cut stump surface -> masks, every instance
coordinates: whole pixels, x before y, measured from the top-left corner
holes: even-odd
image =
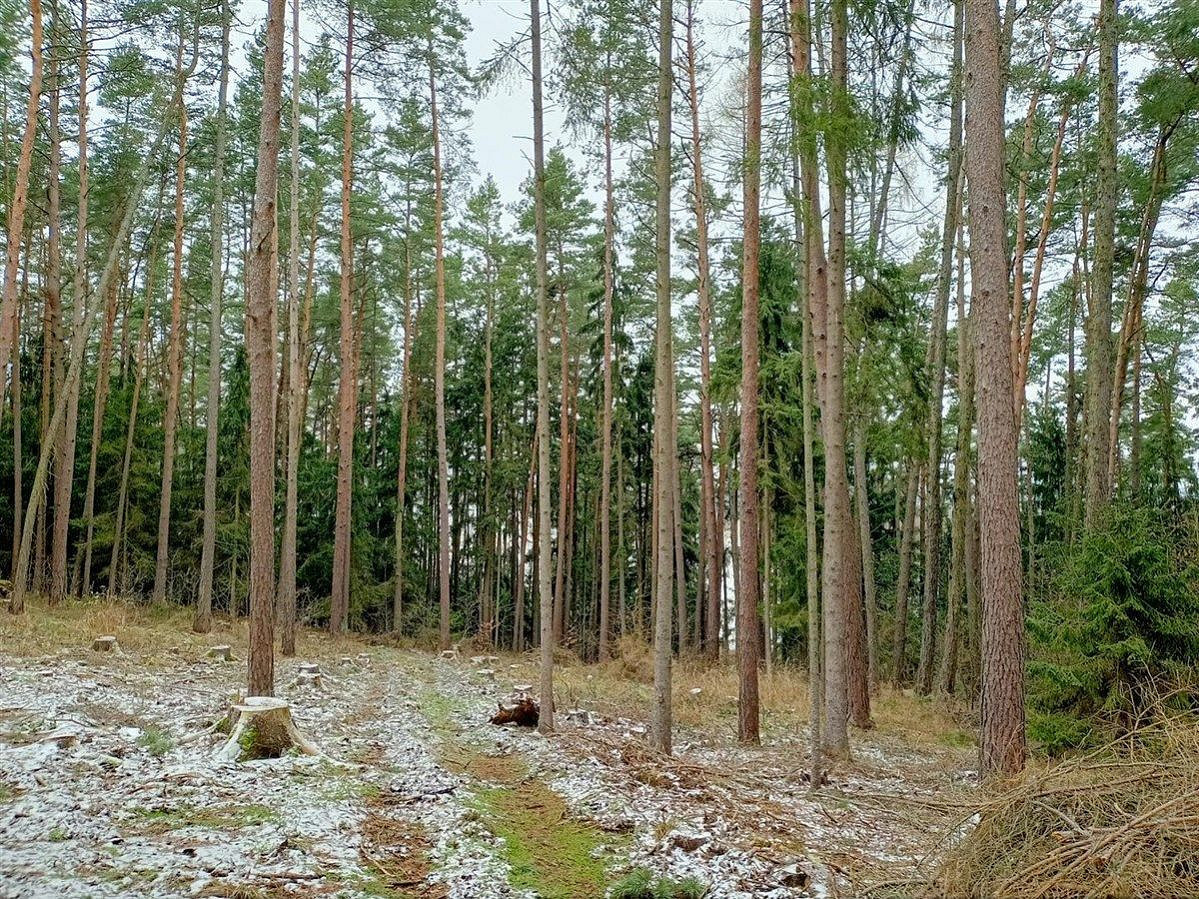
[[[285,701],[272,697],[248,697],[231,708],[230,717],[234,722],[229,738],[215,756],[221,761],[246,761],[268,758],[277,758],[293,750],[309,755],[320,755],[320,751],[299,732],[292,718],[290,707]]]

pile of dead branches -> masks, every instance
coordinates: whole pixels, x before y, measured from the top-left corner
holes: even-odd
[[[979,809],[963,838],[949,850],[940,870],[936,892],[949,896],[1060,897],[1091,896],[1170,897],[1199,895],[1199,721],[1195,717],[1163,714],[1100,750],[1054,763],[1032,764],[1020,777]]]

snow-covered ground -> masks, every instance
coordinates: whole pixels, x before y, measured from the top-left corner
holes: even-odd
[[[641,722],[600,717],[586,709],[559,709],[560,732],[550,737],[487,722],[498,700],[530,672],[528,659],[474,661],[306,636],[300,658],[278,660],[277,693],[291,703],[299,727],[324,753],[240,763],[213,760],[223,735],[212,729],[245,679],[244,650],[235,643],[232,663],[207,658],[205,647],[225,640],[165,635],[159,645],[106,654],[68,645],[31,658],[6,637],[0,644],[0,897],[347,896],[485,897],[603,895],[602,886],[531,889],[528,871],[516,872],[504,838],[509,828],[486,803],[493,790],[509,790],[507,802],[532,802],[532,821],[548,796],[563,806],[558,816],[580,823],[609,884],[637,866],[674,878],[697,877],[715,897],[781,897],[854,893],[870,876],[911,876],[935,849],[948,821],[926,807],[963,775],[965,753],[906,747],[879,739],[858,742],[855,764],[834,771],[816,799],[807,790],[802,736],[758,749],[737,748],[681,730],[673,759],[661,759],[646,749]],[[300,661],[319,663],[323,682],[317,687],[295,684]],[[530,845],[552,852],[555,820]]]

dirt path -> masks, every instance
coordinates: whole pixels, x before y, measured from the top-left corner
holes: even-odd
[[[829,894],[871,868],[913,863],[925,854],[941,821],[914,817],[910,797],[936,794],[945,774],[932,765],[923,784],[916,766],[898,775],[894,750],[865,746],[858,765],[838,777],[818,802],[810,799],[802,779],[802,751],[786,743],[755,751],[721,748],[683,730],[677,759],[659,759],[647,753],[636,722],[579,709],[563,715],[563,732],[551,738],[486,723],[497,699],[529,674],[527,660],[446,660],[421,653],[306,637],[299,660],[280,660],[277,693],[291,702],[300,727],[325,753],[236,764],[211,760],[222,737],[211,729],[246,676],[235,632],[233,663],[207,659],[205,649],[219,640],[138,631],[117,655],[65,647],[24,658],[6,633],[0,647],[0,897],[386,897],[596,897],[638,868],[682,882],[692,876],[714,897],[782,897]],[[324,682],[317,688],[294,684],[299,661],[318,662]]]

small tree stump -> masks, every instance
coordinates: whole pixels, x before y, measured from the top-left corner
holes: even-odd
[[[232,648],[228,645],[218,645],[210,648],[207,654],[209,658],[225,661],[233,661]]]
[[[102,652],[114,652],[117,648],[117,640],[115,636],[111,635],[102,635],[94,638],[92,645],[92,650]]]
[[[298,670],[298,674],[320,674],[320,667],[317,663],[307,662],[299,663]]]
[[[456,651],[452,649],[443,650],[440,654],[441,659],[453,660],[456,659],[458,655]]]
[[[300,671],[293,685],[300,687],[305,687],[320,688],[322,685],[322,676],[319,671]]]
[[[319,750],[300,734],[293,721],[289,705],[285,701],[272,697],[248,697],[231,709],[230,716],[233,726],[229,738],[216,754],[217,760],[232,761],[245,761],[268,758],[277,758],[293,750],[309,755],[320,755]]]
[[[507,702],[500,701],[497,713],[490,719],[491,724],[502,725],[511,723],[524,727],[536,727],[539,720],[539,706],[536,700],[530,695],[526,693],[517,693]]]

